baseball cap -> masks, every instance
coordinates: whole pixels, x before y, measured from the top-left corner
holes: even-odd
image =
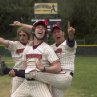
[[[52,33],[54,29],[57,29],[62,30],[60,25],[56,23],[55,25],[54,23],[51,29],[51,31]]]
[[[47,25],[45,21],[36,21],[33,25],[34,28],[39,25],[43,25],[46,29],[47,27]]]

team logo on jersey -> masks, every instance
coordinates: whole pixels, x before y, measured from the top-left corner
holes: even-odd
[[[23,53],[24,48],[20,49],[17,49],[16,52],[18,54]]]
[[[59,48],[55,50],[55,53],[61,53],[63,51],[61,50],[63,49]]]
[[[42,55],[40,54],[26,54],[26,58],[28,59],[29,58],[35,58],[42,59]]]

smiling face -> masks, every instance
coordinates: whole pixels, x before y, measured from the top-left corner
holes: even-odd
[[[55,28],[52,32],[52,37],[55,42],[55,43],[59,44],[63,42],[65,40],[64,37],[64,32],[58,28]]]
[[[37,25],[35,29],[35,33],[34,33],[36,38],[39,40],[43,40],[45,36],[46,32],[46,28],[42,25]]]

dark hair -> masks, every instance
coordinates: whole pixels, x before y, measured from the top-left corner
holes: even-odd
[[[47,30],[47,26],[45,22],[46,21],[38,21],[33,24],[32,32],[34,36],[34,34],[35,28],[39,25],[41,25],[45,27],[45,34],[43,38],[45,40],[46,35],[47,36],[48,31]]]

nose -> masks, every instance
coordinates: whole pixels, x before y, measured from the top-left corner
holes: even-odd
[[[44,28],[42,27],[38,28],[41,30]]]

